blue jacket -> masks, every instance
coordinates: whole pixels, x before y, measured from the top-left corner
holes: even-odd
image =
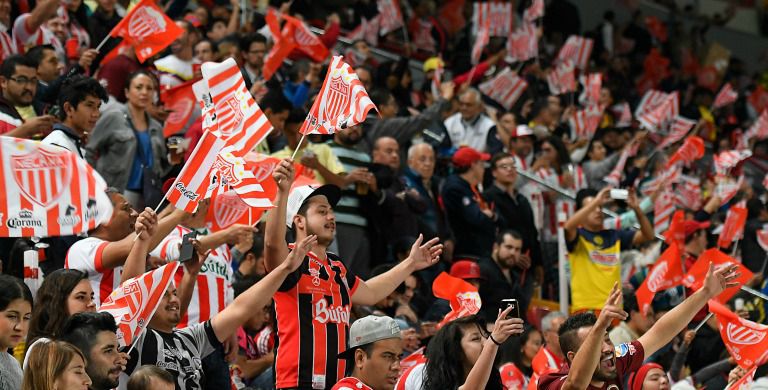
[[[446,180],[441,193],[444,207],[456,241],[454,253],[458,255],[468,255],[478,257],[485,257],[490,256],[496,232],[496,224],[494,219],[490,218],[482,212],[469,183],[457,175],[451,175]]]

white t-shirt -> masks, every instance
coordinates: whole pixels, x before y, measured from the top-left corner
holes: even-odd
[[[155,61],[155,67],[162,73],[160,77],[160,85],[164,87],[172,87],[192,79],[194,75],[193,68],[193,61],[185,61],[172,54]]]
[[[20,16],[14,21],[13,28],[13,37],[19,50],[23,51],[24,48],[47,44],[49,44],[54,47],[57,54],[61,59],[65,58],[66,52],[63,44],[54,34],[54,33],[44,26],[40,26],[37,30],[30,31],[27,24],[27,20],[32,14],[26,13]]]
[[[113,290],[119,287],[121,279],[122,265],[112,269],[103,267],[102,259],[103,251],[110,242],[94,237],[89,237],[75,243],[68,251],[65,262],[65,268],[72,269],[76,269],[85,272],[88,276],[90,283],[95,295],[95,301],[98,306],[107,299]]]
[[[395,390],[422,390],[423,386],[426,367],[426,363],[420,363],[405,371],[398,381],[395,386]]]

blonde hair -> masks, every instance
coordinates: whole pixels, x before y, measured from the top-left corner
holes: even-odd
[[[24,371],[22,386],[22,390],[52,390],[55,386],[55,380],[62,375],[69,364],[76,356],[80,356],[85,364],[86,360],[82,352],[76,347],[69,343],[61,341],[50,341],[37,345],[29,351],[29,362],[28,366]]]

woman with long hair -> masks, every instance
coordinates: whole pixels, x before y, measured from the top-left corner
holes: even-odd
[[[22,280],[12,276],[0,274],[0,389],[19,389],[21,386],[23,373],[19,363],[7,350],[12,349],[26,339],[33,303],[33,299],[30,290]]]
[[[499,346],[505,342],[511,335],[523,333],[523,320],[516,318],[507,318],[511,308],[499,313],[492,332],[488,333],[483,322],[479,320],[477,316],[468,316],[453,321],[445,325],[437,332],[428,345],[426,353],[427,360],[423,370],[423,390],[486,389],[503,389],[498,370],[494,370],[494,362]]]
[[[524,389],[528,387],[528,384],[533,374],[532,361],[542,346],[543,340],[541,332],[530,325],[526,325],[521,336],[514,339],[502,347],[499,370],[501,375],[502,382],[507,389]]]
[[[53,339],[57,337],[68,318],[75,314],[83,312],[96,312],[96,306],[94,300],[94,293],[87,275],[82,271],[71,269],[58,269],[47,276],[37,292],[37,304],[32,312],[28,340],[30,345],[39,338]]]
[[[102,175],[109,186],[117,188],[135,209],[143,209],[146,204],[160,200],[145,199],[145,195],[159,193],[162,182],[158,181],[168,173],[170,166],[166,157],[167,151],[161,124],[150,116],[148,111],[154,103],[154,98],[158,91],[157,81],[153,74],[145,70],[138,70],[127,77],[126,104],[103,114],[94,128],[86,146],[86,159]]]
[[[62,341],[48,341],[41,344],[30,352],[29,367],[24,371],[22,390],[87,390],[92,382],[86,371],[86,359],[82,352],[73,345]]]

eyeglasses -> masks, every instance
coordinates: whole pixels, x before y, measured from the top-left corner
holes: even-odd
[[[17,83],[22,84],[36,85],[39,79],[35,78],[31,78],[31,79],[21,76],[23,77],[9,77],[9,79]]]

